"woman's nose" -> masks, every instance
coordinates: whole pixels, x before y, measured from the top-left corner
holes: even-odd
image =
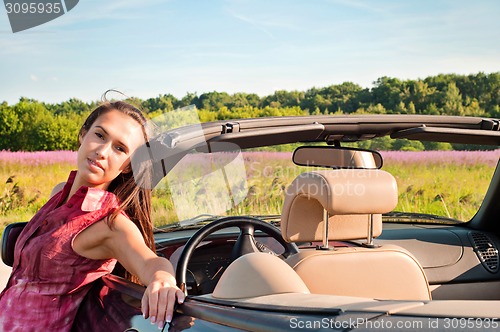
[[[108,144],[106,144],[101,146],[97,149],[95,151],[96,154],[99,159],[102,159],[106,157],[110,148],[110,145]]]

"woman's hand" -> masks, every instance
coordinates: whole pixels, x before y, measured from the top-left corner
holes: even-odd
[[[182,304],[184,300],[184,294],[176,285],[175,278],[169,273],[165,271],[157,271],[154,276],[153,281],[148,284],[142,299],[142,310],[144,318],[148,318],[149,317],[152,324],[157,324],[160,329],[164,326],[165,322],[170,323],[173,317],[174,307],[176,302]]]

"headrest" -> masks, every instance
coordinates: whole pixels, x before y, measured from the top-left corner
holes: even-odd
[[[382,221],[381,214],[392,211],[397,204],[398,195],[396,181],[392,175],[382,170],[349,169],[345,170],[327,170],[308,172],[299,175],[286,190],[281,223],[281,229],[284,239],[290,242],[299,241],[323,241],[323,209],[329,213],[329,240],[345,240],[366,238],[368,234],[368,222],[373,214],[373,237],[380,235],[382,228]]]

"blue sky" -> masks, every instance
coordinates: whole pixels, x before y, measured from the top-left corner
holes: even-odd
[[[53,21],[22,32],[12,34],[5,8],[0,8],[0,100],[13,104],[23,96],[47,102],[59,102],[73,98],[89,101],[98,100],[105,90],[113,88],[144,99],[170,93],[179,98],[190,92],[199,94],[214,91],[258,93],[261,97],[277,90],[305,90],[350,81],[369,88],[378,77],[387,76],[403,79],[417,79],[441,73],[470,74],[480,72],[500,72],[500,1],[438,0],[377,0],[162,0],[81,0],[74,9]]]

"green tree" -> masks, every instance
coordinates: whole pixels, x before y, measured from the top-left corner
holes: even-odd
[[[397,150],[406,151],[423,151],[425,148],[422,142],[413,140],[403,139],[398,139],[394,141],[392,145],[393,149]]]
[[[464,115],[464,108],[462,102],[462,97],[460,92],[455,83],[452,82],[447,85],[447,87],[444,91],[444,95],[443,100],[444,101],[443,110],[444,114],[451,115]]]
[[[430,87],[428,83],[421,80],[416,80],[411,85],[410,91],[412,91],[410,98],[415,105],[415,109],[417,113],[426,113],[424,112],[427,108],[427,104],[428,106],[431,102],[437,90],[436,87]]]
[[[382,136],[384,137],[379,137],[372,140],[371,139],[371,144],[370,148],[376,150],[383,151],[392,150],[392,139],[388,136]]]
[[[198,105],[198,97],[196,93],[191,93],[189,92],[180,100],[176,108],[179,108],[187,106],[194,104],[194,105]]]
[[[429,142],[425,141],[421,143],[424,145],[426,151],[427,150],[440,150],[444,151],[445,150],[453,150],[453,148],[451,144],[450,143],[442,142]]]
[[[305,93],[294,90],[296,91],[277,90],[274,94],[266,97],[262,101],[262,106],[281,107],[289,107],[300,106],[301,102],[305,97]]]
[[[232,98],[225,92],[220,93],[215,91],[213,92],[205,93],[200,95],[196,103],[197,108],[200,109],[217,110],[230,104]]]
[[[22,97],[19,102],[11,108],[19,119],[19,124],[11,134],[16,138],[11,143],[10,149],[14,151],[24,150],[27,151],[36,151],[36,147],[39,139],[37,131],[37,127],[41,121],[49,121],[52,117],[52,113],[47,110],[43,104],[35,100]]]
[[[426,107],[425,114],[434,115],[438,115],[440,114],[439,110],[436,105],[437,104],[431,103]]]
[[[96,105],[93,103],[89,103],[91,104],[86,103],[81,100],[74,98],[70,98],[69,100],[58,104],[45,104],[44,102],[44,107],[48,110],[55,115],[67,115],[76,113],[77,114],[82,114],[89,113]]]
[[[78,146],[77,136],[80,128],[83,121],[74,121],[71,117],[58,116],[54,118],[47,118],[43,120],[38,124],[37,132],[38,139],[39,137],[38,145],[35,146],[35,150],[53,151],[56,150],[76,150]]]
[[[157,97],[147,99],[142,103],[142,107],[150,113],[155,112],[166,112],[174,110],[180,102],[173,95],[169,94],[164,94]]]
[[[404,114],[408,113],[408,110],[407,110],[404,102],[402,100],[396,107],[394,111],[396,113],[400,114]]]
[[[372,104],[375,105],[379,104],[383,105],[385,109],[390,110],[395,110],[399,104],[401,100],[401,96],[405,95],[405,85],[399,80],[395,78],[383,77],[374,82],[374,86],[375,85],[371,92],[372,96]]]
[[[464,114],[470,116],[487,116],[487,114],[481,107],[477,99],[475,98],[474,97],[471,101],[470,98],[467,98],[467,104],[464,109]]]
[[[20,148],[18,138],[22,131],[23,125],[19,118],[18,114],[4,101],[0,106],[0,150],[19,150]]]
[[[382,104],[379,103],[375,105],[370,105],[367,109],[366,111],[369,113],[374,114],[385,114],[386,112],[386,110]]]

